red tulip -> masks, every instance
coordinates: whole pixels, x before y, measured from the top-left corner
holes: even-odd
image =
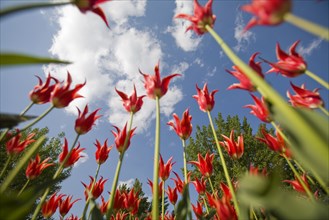
[[[88,112],[88,105],[86,105],[83,112],[82,113],[78,107],[78,117],[75,122],[75,131],[80,135],[86,134],[86,133],[90,131],[96,120],[102,116],[100,115],[96,115],[97,113],[100,109],[98,109],[93,112],[87,117],[86,116]]]
[[[55,192],[49,199],[49,200],[43,203],[42,208],[42,213],[43,217],[48,218],[50,218],[56,211],[59,205],[59,202],[64,195],[63,194],[59,194],[57,197],[57,192]]]
[[[176,203],[178,198],[177,191],[177,187],[172,188],[169,186],[168,185],[168,190],[166,192],[169,200],[171,204],[175,206]]]
[[[200,110],[206,112],[210,112],[213,108],[215,103],[214,98],[214,94],[219,91],[218,90],[214,90],[209,94],[208,90],[207,83],[205,83],[203,88],[201,91],[197,84],[196,87],[197,91],[197,95],[194,95],[193,98],[197,100]]]
[[[196,205],[195,207],[192,203],[192,208],[195,214],[198,219],[203,219],[204,214],[203,212],[203,208],[199,201],[198,200]]]
[[[304,107],[314,109],[312,108],[317,108],[324,105],[324,103],[318,91],[319,89],[317,88],[312,91],[306,89],[304,84],[301,85],[301,87],[295,86],[294,84],[290,83],[293,89],[296,94],[294,95],[292,95],[288,90],[287,92],[287,96],[290,100],[291,104],[295,107]]]
[[[249,108],[251,109],[250,113],[254,115],[260,119],[262,121],[266,123],[268,123],[272,121],[271,116],[270,118],[270,113],[268,109],[267,105],[265,102],[264,97],[262,97],[262,99],[257,98],[257,97],[252,94],[251,95],[255,103],[255,105],[247,105],[243,107],[245,108]]]
[[[257,25],[263,25],[270,26],[277,25],[283,22],[284,20],[284,16],[291,11],[292,4],[291,0],[252,0],[252,3],[247,5],[242,5],[241,9],[254,15],[254,16],[249,22],[245,28],[245,30],[247,30]]]
[[[117,131],[118,132],[112,131],[111,131],[115,138],[115,144],[118,151],[118,152],[122,153],[126,151],[129,148],[130,144],[130,140],[134,134],[134,132],[136,128],[132,129],[129,134],[128,134],[127,133],[126,129],[127,125],[127,123],[126,123],[122,131],[118,127],[114,126],[113,126]],[[128,139],[126,145],[127,146],[123,146],[125,145],[125,140],[127,136],[128,135],[128,137]]]
[[[41,162],[39,154],[37,154],[35,160],[31,159],[26,169],[26,172],[25,172],[27,179],[32,180],[36,178],[41,174],[43,170],[50,166],[52,166],[55,164],[53,163],[47,163],[50,159],[50,157],[47,158]]]
[[[97,148],[97,149],[95,153],[96,162],[99,164],[103,164],[108,158],[108,156],[111,150],[112,150],[112,146],[108,147],[107,140],[108,142],[107,138],[102,146],[98,140],[97,139],[95,145]]]
[[[173,157],[170,157],[165,165],[162,157],[160,154],[159,169],[159,176],[161,180],[162,178],[162,181],[166,181],[169,178],[171,170],[172,170],[172,166],[176,163],[174,162],[172,162]]]
[[[66,220],[79,220],[79,217],[77,216],[73,216],[75,215],[71,214],[70,217],[66,218]]]
[[[65,167],[69,167],[75,164],[80,158],[85,157],[79,154],[86,148],[80,148],[80,144],[79,142],[78,146],[73,148],[70,155],[68,160],[66,162],[64,166]],[[62,163],[65,159],[69,152],[68,151],[68,143],[66,137],[63,145],[63,149],[62,152],[59,156],[59,162]]]
[[[235,77],[241,82],[239,83],[235,83],[228,87],[229,90],[234,89],[241,89],[246,90],[252,92],[256,91],[256,87],[254,86],[250,80],[245,74],[238,66],[233,66],[234,71],[226,70],[229,73]],[[264,78],[264,75],[263,75],[261,66],[261,62],[256,62],[254,61],[255,57],[260,53],[256,52],[258,53],[255,53],[251,56],[249,61],[249,65],[260,77]]]
[[[139,207],[140,201],[139,197],[138,192],[136,193],[135,194],[134,189],[131,189],[129,193],[125,193],[125,198],[124,202],[125,204],[125,208],[133,215],[137,214]]]
[[[104,189],[104,185],[107,180],[108,179],[104,179],[104,181],[102,176],[97,182],[94,183],[94,177],[89,176],[90,178],[90,182],[88,186],[85,183],[81,182],[84,185],[85,189],[85,199],[88,200],[89,194],[88,196],[88,192],[90,192],[93,199],[97,199],[102,193]],[[95,184],[94,185],[93,190],[92,188],[93,183]],[[90,190],[92,189],[92,191]]]
[[[111,220],[126,220],[129,215],[129,213],[125,212],[117,212],[114,218],[114,216],[111,216]]]
[[[192,125],[191,123],[192,117],[189,113],[189,109],[186,109],[183,114],[182,119],[181,121],[178,116],[174,113],[173,115],[174,119],[174,122],[171,121],[166,124],[172,126],[176,133],[181,139],[185,140],[189,138],[191,134],[192,130]]]
[[[163,181],[161,181],[158,186],[158,192],[161,192],[159,194],[159,198],[157,199],[161,199],[162,197],[162,193],[161,193],[163,189]],[[148,185],[150,185],[152,192],[153,195],[153,183],[149,178],[148,180]]]
[[[61,198],[59,201],[59,211],[61,216],[63,217],[69,212],[72,207],[74,203],[82,199],[77,199],[72,202],[71,203],[72,197],[73,196],[67,196],[65,200],[63,201]]]
[[[61,85],[61,83],[57,83],[51,95],[51,98],[53,106],[57,108],[62,108],[67,107],[70,103],[72,101],[77,98],[84,97],[77,93],[86,83],[81,84],[77,84],[74,89],[70,90],[71,82],[72,84],[72,79],[70,74],[68,71],[67,80],[64,85]]]
[[[206,190],[206,179],[202,179],[204,178],[202,176],[200,180],[197,178],[196,177],[195,181],[191,181],[191,182],[195,187],[195,188],[199,195],[201,195],[205,194]]]
[[[58,82],[59,81],[55,78],[50,76],[50,74],[49,73],[45,83],[44,84],[39,76],[35,76],[38,78],[39,82],[39,84],[34,87],[34,88],[29,94],[31,101],[36,104],[42,104],[46,103],[50,101],[51,94],[55,87],[55,86]],[[51,79],[55,80],[55,84],[51,85],[50,84]]]
[[[10,137],[13,135],[9,133],[7,135],[9,139],[6,143],[6,148],[7,154],[12,155],[21,153],[25,148],[35,141],[36,140],[32,139],[35,135],[34,133],[30,133],[26,138],[25,140],[21,140],[22,136],[22,135],[17,128],[15,133],[19,133],[13,137]]]
[[[226,137],[228,136],[222,135],[222,136],[224,140],[219,142],[221,146],[225,147],[225,148],[230,156],[234,159],[240,159],[244,152],[244,141],[242,133],[238,138],[237,142],[234,141],[234,130],[232,130],[230,134],[230,138]]]
[[[209,153],[206,153],[205,157],[202,157],[200,153],[198,153],[198,161],[192,161],[188,162],[190,163],[197,166],[200,172],[203,176],[207,178],[211,176],[213,169],[212,162],[213,164],[214,154],[209,155]]]
[[[140,96],[138,98],[137,94],[136,89],[134,84],[134,89],[132,94],[128,98],[128,95],[116,89],[115,89],[118,94],[122,99],[124,108],[126,109],[126,111],[134,113],[138,112],[141,108],[143,104],[143,99],[145,96],[146,95]]]
[[[295,180],[285,180],[282,182],[286,182],[292,185],[293,189],[297,191],[297,192],[306,193],[306,192],[299,180],[296,177]],[[306,177],[306,176],[305,172],[301,177],[302,180],[305,185],[309,190],[310,188],[310,187]]]
[[[249,172],[250,175],[255,175],[255,176],[259,175],[259,172],[258,167],[254,167],[251,163],[250,165]],[[261,173],[261,175],[266,176],[267,174],[267,172],[266,167],[264,167]]]
[[[213,0],[209,0],[203,8],[198,2],[198,0],[194,0],[194,13],[193,15],[181,14],[176,15],[175,18],[179,18],[189,20],[192,24],[185,30],[187,31],[192,30],[199,35],[201,35],[209,31],[206,30],[206,25],[210,26],[212,28],[214,25],[216,18],[216,17],[212,12],[212,6]]]
[[[182,195],[185,184],[181,179],[178,174],[174,171],[172,172],[175,174],[176,178],[177,179],[171,178],[174,182],[176,186],[175,188],[177,188],[178,192],[180,192]]]
[[[159,62],[155,67],[154,72],[155,70],[155,75],[151,75],[142,73],[139,69],[139,71],[143,76],[145,81],[144,84],[145,89],[148,96],[149,97],[153,99],[157,98],[156,97],[160,98],[166,94],[168,90],[169,84],[172,78],[177,77],[175,76],[179,76],[182,74],[172,74],[166,77],[164,77],[161,81],[159,67]]]
[[[236,212],[234,208],[226,196],[224,192],[222,199],[219,199],[218,196],[209,194],[207,191],[206,193],[209,203],[209,205],[215,209],[217,214],[219,217],[219,219],[229,219],[236,220],[238,219],[237,216]]]
[[[122,194],[118,188],[115,193],[114,199],[114,203],[113,208],[115,210],[125,209],[125,203],[124,205],[125,195],[123,193]]]
[[[276,138],[274,137],[270,134],[266,132],[264,128],[263,127],[261,131],[264,137],[265,138],[256,138],[259,140],[264,143],[272,150],[281,154],[283,154],[287,157],[290,158],[291,156],[291,151],[287,147],[284,140],[278,131],[277,133],[276,131]]]
[[[306,62],[301,55],[300,55],[295,51],[297,46],[300,41],[298,40],[291,46],[289,50],[289,54],[288,54],[281,50],[280,46],[277,42],[276,47],[276,53],[278,61],[277,63],[274,63],[264,60],[266,62],[272,67],[267,73],[274,72],[281,73],[283,76],[288,77],[294,77],[298,76],[302,74],[306,71],[307,67],[307,63]]]
[[[102,195],[101,197],[101,205],[99,206],[100,212],[103,214],[101,215],[105,215],[107,213],[107,209],[109,204],[109,201],[105,201],[104,197]]]
[[[225,199],[227,203],[230,203],[231,198],[232,200],[232,195],[228,186],[222,182],[220,182],[220,187],[223,193],[222,201],[223,200]]]
[[[109,26],[109,25],[106,19],[106,17],[103,11],[98,5],[105,2],[106,2],[111,0],[75,0],[74,3],[79,9],[82,13],[86,13],[87,11],[91,11],[96,14],[100,16],[103,21],[104,21],[108,28]]]

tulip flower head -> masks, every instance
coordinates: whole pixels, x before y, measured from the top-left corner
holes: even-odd
[[[175,184],[175,188],[177,188],[178,192],[180,192],[182,195],[185,184],[183,180],[182,182],[182,180],[179,176],[175,171],[172,172],[175,174],[176,178],[177,179],[171,178],[173,180]]]
[[[74,165],[80,158],[85,157],[80,153],[86,148],[80,148],[80,144],[79,142],[78,146],[73,148],[69,157],[64,165],[65,168]],[[62,152],[59,156],[59,162],[62,163],[65,159],[69,153],[68,150],[68,143],[66,138],[65,138],[63,146],[63,148]]]
[[[250,164],[249,170],[249,174],[252,175],[256,176],[259,175],[259,171],[258,167],[253,166],[253,164]],[[261,172],[262,177],[263,176],[266,176],[267,175],[267,171],[266,167],[264,167]]]
[[[174,113],[173,115],[174,119],[174,122],[171,121],[166,124],[172,126],[178,136],[183,140],[185,140],[189,138],[191,134],[192,130],[192,125],[191,123],[192,117],[189,113],[189,109],[186,109],[183,114],[182,119],[181,121],[178,116]]]
[[[97,199],[102,193],[104,189],[104,185],[107,180],[108,179],[104,179],[104,181],[102,176],[97,182],[94,183],[94,182],[95,181],[93,177],[89,176],[90,178],[90,182],[88,186],[85,183],[81,182],[85,188],[85,199],[88,200],[89,194],[88,196],[88,192],[90,192],[93,199]],[[94,187],[92,188],[93,182],[94,184]],[[92,189],[92,191],[90,190]]]
[[[291,11],[292,4],[292,0],[252,0],[251,4],[245,5],[244,4],[241,8],[242,10],[247,12],[253,14],[254,16],[249,22],[245,28],[245,31],[257,25],[261,25],[270,26],[281,24],[284,20],[284,16]]]
[[[50,218],[56,211],[59,205],[59,202],[63,196],[66,196],[62,194],[59,194],[57,197],[57,192],[55,192],[49,199],[49,200],[43,203],[42,208],[42,213],[43,217],[48,218]]]
[[[10,137],[13,135],[9,133],[8,132],[7,137],[10,138],[6,143],[6,150],[8,155],[13,155],[21,153],[27,147],[36,140],[32,139],[35,135],[35,133],[31,133],[24,139],[26,140],[21,140],[22,138],[22,134],[21,132],[20,134],[18,129],[16,129],[16,133],[19,133],[14,136],[15,137]]]
[[[183,19],[188,20],[192,23],[186,30],[186,31],[193,30],[196,34],[201,35],[202,35],[207,32],[208,32],[206,28],[207,25],[211,27],[212,28],[213,27],[216,20],[216,16],[212,13],[212,6],[213,0],[209,0],[203,8],[199,3],[198,0],[194,0],[194,13],[193,15],[183,14],[179,14],[174,17]]]
[[[272,150],[279,153],[284,155],[289,158],[291,158],[291,152],[287,146],[283,138],[278,131],[276,134],[277,137],[275,137],[268,133],[266,131],[263,127],[261,131],[264,137],[265,138],[256,138],[259,140],[264,143]]]
[[[105,14],[103,11],[98,5],[105,2],[109,1],[111,0],[74,0],[74,3],[79,9],[82,13],[86,13],[87,11],[91,11],[101,17],[101,18],[105,23],[107,26],[108,28],[109,26],[109,25],[106,18]]]
[[[201,177],[200,181],[197,177],[195,180],[196,181],[191,181],[191,182],[194,186],[199,195],[204,195],[206,191],[206,180],[208,180],[203,178],[205,177]]]
[[[270,112],[265,101],[264,97],[263,97],[260,99],[255,96],[252,93],[251,95],[255,103],[255,105],[247,105],[243,107],[245,108],[249,108],[251,109],[250,113],[254,115],[260,119],[262,121],[266,123],[268,123],[272,121],[271,117],[270,116]]]
[[[194,212],[198,219],[203,219],[204,215],[203,210],[203,208],[199,201],[196,202],[198,203],[194,206],[192,203],[192,208]]]
[[[273,63],[266,60],[263,60],[266,62],[272,67],[267,73],[275,72],[280,73],[285,77],[294,77],[298,76],[302,74],[306,71],[307,67],[307,63],[306,62],[301,55],[296,52],[296,48],[298,44],[300,41],[298,40],[291,46],[289,50],[289,54],[285,53],[280,47],[279,43],[276,44],[276,55],[278,60],[277,63]]]
[[[80,135],[86,134],[86,133],[90,131],[96,120],[101,117],[101,115],[97,115],[97,112],[101,109],[98,109],[93,112],[87,117],[86,116],[88,112],[88,105],[86,105],[83,112],[82,113],[78,107],[78,117],[75,122],[75,131]]]
[[[44,160],[41,163],[41,160],[39,154],[37,154],[35,159],[31,159],[27,167],[25,172],[27,179],[32,180],[38,177],[42,172],[46,168],[54,165],[54,163],[49,163],[47,162],[51,159],[49,157]]]
[[[282,181],[290,184],[291,184],[294,190],[298,192],[305,193],[306,193],[306,192],[299,180],[296,177],[295,180],[286,180]],[[307,188],[310,189],[309,182],[308,184],[307,178],[305,172],[301,177],[301,179]]]
[[[159,99],[167,93],[170,81],[171,81],[171,79],[177,76],[179,76],[182,74],[172,74],[162,79],[160,78],[159,63],[155,66],[154,72],[155,70],[155,75],[151,75],[142,73],[139,69],[139,71],[143,76],[145,81],[144,82],[144,87],[149,98],[155,99],[157,96]]]
[[[103,164],[108,158],[108,156],[111,150],[112,150],[112,146],[108,147],[107,140],[108,142],[107,138],[102,146],[98,140],[97,139],[95,145],[97,148],[97,149],[95,153],[96,162],[99,164]]]
[[[58,108],[62,108],[67,107],[70,103],[72,101],[77,98],[79,98],[84,97],[77,93],[86,83],[76,85],[75,88],[70,90],[71,82],[72,84],[72,79],[70,74],[68,71],[67,80],[63,86],[61,83],[57,83],[51,95],[51,100],[54,107]]]
[[[200,172],[203,176],[207,178],[210,177],[213,171],[213,167],[212,165],[214,157],[214,154],[212,154],[206,153],[205,157],[202,157],[200,153],[198,153],[198,161],[190,161],[189,163],[194,165],[197,166]]]
[[[228,136],[222,135],[222,136],[224,140],[219,142],[221,146],[223,146],[227,151],[230,156],[234,159],[238,159],[243,155],[244,151],[244,141],[242,133],[238,138],[237,142],[235,142],[234,137],[234,130],[232,130],[230,134],[230,138],[226,137]]]
[[[159,199],[163,198],[162,197],[162,193],[161,193],[163,189],[163,181],[160,181],[159,185],[158,186],[158,192],[160,192],[159,195]],[[148,179],[148,183],[147,183],[151,188],[153,194],[153,186],[154,188],[153,183],[150,179]]]
[[[169,178],[171,170],[172,170],[172,166],[176,163],[171,161],[174,159],[172,158],[174,157],[170,157],[167,162],[168,163],[164,163],[162,156],[160,154],[159,169],[159,177],[163,180],[161,181],[165,181]]]
[[[176,203],[178,198],[177,189],[177,187],[172,188],[169,186],[168,185],[168,190],[166,192],[169,200],[171,204],[175,206]]]
[[[226,198],[226,194],[224,193],[222,198],[220,200],[219,196],[208,194],[210,193],[206,192],[207,198],[209,202],[209,205],[215,209],[217,214],[219,217],[219,219],[229,219],[236,220],[238,219],[237,216],[236,212],[233,206],[228,198]]]
[[[68,220],[79,220],[80,218],[79,217],[72,214],[67,218],[65,219]]]
[[[140,96],[138,98],[137,94],[135,85],[134,84],[134,89],[132,94],[128,98],[128,95],[116,89],[115,89],[118,94],[122,99],[123,105],[127,112],[131,112],[134,113],[138,112],[141,108],[143,104],[143,99],[145,96],[146,95]]]
[[[318,91],[319,89],[317,88],[312,91],[305,88],[305,84],[302,84],[300,88],[292,83],[290,83],[293,89],[296,94],[294,95],[292,95],[288,90],[287,93],[287,97],[291,100],[289,100],[293,107],[304,107],[312,109],[317,108],[324,105],[324,103]]]
[[[52,91],[54,90],[55,86],[58,82],[58,80],[50,75],[49,73],[48,76],[44,84],[39,76],[35,76],[38,78],[39,82],[39,84],[34,87],[34,88],[29,94],[31,101],[35,104],[42,104],[46,103],[50,101]],[[52,79],[56,82],[54,83],[56,84],[50,85],[50,83]]]
[[[74,203],[82,199],[77,199],[72,202],[71,203],[72,197],[73,196],[67,196],[65,200],[60,199],[59,202],[59,211],[61,216],[63,217],[69,212],[72,207]]]
[[[123,153],[129,148],[130,144],[130,140],[134,134],[134,132],[136,128],[132,129],[128,135],[127,132],[127,122],[122,130],[121,131],[118,127],[114,126],[113,126],[117,131],[118,132],[112,131],[111,131],[115,138],[115,144],[118,151],[118,152]],[[128,138],[126,143],[125,142],[126,138]],[[126,145],[125,147],[125,143]]]
[[[241,82],[239,83],[235,83],[228,87],[228,90],[235,89],[239,89],[246,90],[252,92],[256,91],[256,88],[251,81],[245,74],[238,66],[233,66],[234,71],[226,70],[229,73],[235,77]],[[255,57],[260,53],[256,52],[258,53],[255,53],[251,56],[249,61],[249,65],[260,77],[264,78],[264,76],[262,72],[261,63],[262,62],[256,62],[254,61]]]
[[[103,196],[101,196],[101,204],[99,205],[99,209],[103,216],[104,215],[108,212],[107,211],[109,203],[109,200],[107,201],[106,202]]]
[[[139,196],[137,191],[135,194],[134,189],[131,189],[129,193],[125,193],[124,195],[125,197],[124,201],[125,205],[125,208],[133,215],[137,214],[139,207],[139,206],[141,199],[139,199]]]
[[[206,112],[210,112],[213,108],[215,103],[214,98],[214,94],[219,91],[218,90],[214,90],[209,94],[207,83],[205,83],[203,89],[201,90],[196,84],[197,94],[192,97],[197,100],[200,110]]]

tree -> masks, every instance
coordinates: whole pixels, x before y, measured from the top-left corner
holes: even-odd
[[[64,137],[65,133],[60,133],[57,137],[47,138],[46,140],[40,148],[38,153],[39,153],[41,160],[50,157],[51,158],[49,162],[56,162],[58,157],[62,150],[62,144],[60,139]],[[32,186],[35,188],[42,188],[45,184],[49,184],[49,180],[51,180],[57,169],[59,165],[55,165],[47,168],[36,179],[30,181],[29,184],[25,190],[28,191],[30,186]],[[9,187],[11,191],[19,192],[23,187],[26,183],[27,179],[25,175],[25,168],[21,170],[12,183]],[[49,195],[55,192],[60,190],[61,186],[60,183],[65,179],[70,176],[71,169],[67,169],[59,176],[58,181],[54,184],[50,186],[50,191]],[[35,133],[34,139],[36,140],[40,137],[48,134],[49,130],[48,128],[35,128],[34,130],[30,129],[22,133],[22,138],[26,137],[29,133]],[[12,169],[22,156],[26,150],[26,148],[23,152],[16,156],[10,161],[9,165],[4,174],[2,179],[0,179],[0,185],[6,177],[8,173]],[[0,148],[0,170],[2,170],[6,161],[8,157],[6,150],[5,143],[1,143]],[[28,220],[36,207],[37,203],[36,201],[30,210],[28,217]],[[41,216],[40,212],[37,219],[43,219],[42,214]]]

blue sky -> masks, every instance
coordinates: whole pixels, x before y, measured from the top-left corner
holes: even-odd
[[[154,74],[153,69],[159,59],[161,75],[165,76],[172,73],[181,73],[183,77],[178,77],[174,79],[166,96],[161,99],[161,153],[166,161],[172,155],[176,163],[173,170],[178,171],[182,166],[182,151],[181,142],[174,132],[165,124],[171,119],[174,112],[180,116],[186,108],[190,109],[193,125],[208,125],[207,114],[200,111],[192,95],[196,94],[195,83],[201,87],[207,81],[210,90],[220,89],[216,96],[216,104],[212,114],[222,113],[224,117],[237,114],[241,117],[246,116],[253,127],[257,127],[260,121],[241,106],[253,103],[249,93],[239,90],[229,91],[225,88],[238,81],[224,70],[231,69],[232,64],[209,34],[199,37],[192,32],[184,33],[186,27],[189,23],[182,20],[172,20],[176,13],[191,13],[192,1],[173,1],[128,0],[124,1],[112,1],[101,5],[112,29],[108,29],[99,17],[92,13],[83,14],[74,6],[30,11],[3,18],[0,23],[0,51],[20,52],[43,56],[50,56],[72,61],[73,64],[66,66],[51,65],[41,66],[28,66],[0,69],[0,111],[18,113],[29,104],[28,94],[37,82],[35,74],[43,77],[49,72],[60,79],[65,79],[67,71],[71,72],[74,83],[81,83],[87,80],[87,84],[81,92],[85,97],[74,102],[65,110],[55,110],[36,126],[40,127],[49,126],[51,136],[64,131],[70,144],[75,139],[74,122],[77,112],[75,106],[82,108],[88,102],[91,109],[102,108],[100,112],[103,116],[92,131],[80,138],[81,146],[85,148],[89,158],[83,163],[74,168],[71,177],[63,183],[62,193],[73,194],[75,198],[83,198],[83,187],[80,181],[89,182],[88,175],[94,175],[96,168],[94,157],[95,148],[93,144],[97,138],[102,143],[107,137],[113,145],[112,125],[122,127],[130,115],[124,111],[119,97],[115,92],[115,87],[130,94],[134,82],[139,95],[145,94],[139,68],[145,73]],[[301,40],[297,50],[303,54],[308,64],[308,69],[317,74],[328,82],[328,74],[329,70],[328,43],[288,23],[284,23],[276,27],[256,27],[242,36],[241,30],[252,16],[238,9],[250,1],[220,1],[214,0],[213,11],[217,18],[214,28],[217,32],[236,52],[246,63],[253,52],[261,52],[261,57],[276,62],[275,45],[278,41],[283,49],[287,50],[294,41]],[[120,181],[126,182],[137,177],[142,181],[146,195],[152,195],[146,182],[148,178],[152,179],[153,171],[155,101],[145,98],[142,110],[135,115],[134,124],[137,129],[125,158],[120,177]],[[293,1],[293,13],[328,28],[329,2],[325,1]],[[328,91],[306,76],[290,79],[274,74],[268,74],[265,79],[285,97],[286,90],[290,89],[289,80],[299,86],[305,82],[308,89],[321,88],[320,93],[326,102],[329,96]],[[102,166],[100,174],[109,179],[105,186],[106,192],[110,190],[118,155],[114,147],[108,161]],[[33,107],[29,114],[36,115],[44,111],[49,105]],[[73,206],[72,213],[79,214],[83,208],[83,202],[79,201]],[[11,5],[12,1],[2,1],[1,8]],[[268,65],[262,63],[263,73],[270,69]],[[203,5],[207,1],[200,1]]]

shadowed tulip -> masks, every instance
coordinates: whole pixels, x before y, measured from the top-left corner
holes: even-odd
[[[26,140],[21,140],[22,138],[22,133],[18,133],[20,131],[17,128],[16,130],[16,134],[17,132],[18,134],[11,138],[12,134],[8,133],[6,137],[10,138],[6,143],[6,150],[8,155],[13,155],[21,153],[25,148],[35,141],[36,140],[32,139],[35,135],[35,133],[31,133],[24,139]]]
[[[196,34],[201,35],[202,35],[207,32],[206,28],[206,24],[212,28],[213,27],[216,20],[216,16],[212,13],[212,6],[213,0],[209,0],[203,8],[199,3],[198,0],[194,0],[194,11],[193,15],[184,14],[182,13],[175,16],[175,18],[178,18],[187,20],[191,22],[192,23],[186,30],[186,31],[193,30]]]

